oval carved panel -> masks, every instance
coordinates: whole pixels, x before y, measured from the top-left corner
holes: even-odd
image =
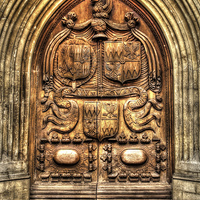
[[[122,151],[121,155],[121,159],[123,162],[123,163],[131,165],[140,165],[145,163],[147,159],[147,156],[144,150],[134,149],[127,149],[123,151]]]
[[[59,150],[55,152],[54,156],[54,160],[57,164],[66,165],[75,165],[80,159],[80,157],[77,151],[75,150]]]

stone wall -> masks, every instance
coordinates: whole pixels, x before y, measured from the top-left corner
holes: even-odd
[[[199,200],[200,198],[200,185],[199,181],[194,181],[195,179],[193,180],[188,179],[190,178],[182,179],[180,177],[177,179],[174,178],[173,184],[175,185],[173,187],[174,191],[174,195],[173,199],[176,200]]]
[[[31,182],[27,179],[23,179],[25,180],[20,180],[4,181],[0,182],[0,199],[5,200],[29,200],[29,192],[30,186],[29,182]]]
[[[0,0],[0,89],[1,93],[0,100],[0,183],[0,195],[1,199],[28,199],[29,190],[28,161],[28,135],[32,133],[29,130],[29,121],[30,83],[30,78],[35,74],[31,68],[31,64],[35,46],[38,38],[48,20],[53,14],[65,1],[61,0]],[[173,185],[174,190],[173,195],[173,199],[199,199],[200,177],[200,152],[199,119],[200,107],[199,103],[200,95],[200,19],[200,0],[138,0],[152,15],[161,27],[170,48],[173,63],[174,85],[174,124],[175,164],[175,169]]]

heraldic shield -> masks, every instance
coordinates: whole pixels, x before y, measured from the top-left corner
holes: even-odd
[[[85,102],[84,105],[84,115],[83,120],[84,126],[84,134],[89,137],[97,139],[101,141],[105,138],[109,138],[115,136],[118,132],[118,104],[117,102],[109,101],[105,101],[103,102]]]
[[[89,44],[82,40],[77,40],[73,39],[66,41],[60,45],[59,50],[57,53],[58,71],[59,76],[63,78],[67,78],[72,80],[83,79],[89,76],[90,72],[91,64],[91,52],[92,50]]]
[[[118,41],[116,42],[105,42],[104,45],[104,60],[105,76],[110,79],[113,80],[123,83],[129,80],[133,80],[138,78],[141,74],[141,43],[139,42],[126,42]]]

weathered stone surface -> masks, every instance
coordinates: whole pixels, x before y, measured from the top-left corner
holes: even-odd
[[[16,180],[4,182],[0,182],[0,199],[3,200],[29,200],[29,191],[30,183],[29,179],[24,179],[26,180]]]
[[[195,178],[194,181],[185,179],[186,180],[173,180],[173,199],[176,200],[183,200],[181,199],[188,200],[188,199],[195,200],[200,199],[200,181],[195,181]]]
[[[200,199],[200,195],[192,193],[187,193],[183,192],[183,198],[181,199],[186,200],[199,200]]]
[[[200,184],[197,184],[197,193],[200,194]]]

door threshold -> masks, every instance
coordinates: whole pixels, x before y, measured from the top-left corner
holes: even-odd
[[[171,185],[167,184],[155,184],[149,185],[148,183],[143,185],[137,184],[122,184],[118,185],[114,184],[99,184],[97,189],[95,184],[83,185],[73,184],[75,185],[55,185],[51,184],[33,185],[31,189],[30,199],[38,200],[47,199],[45,200],[52,199],[61,199],[65,200],[70,199],[68,200],[75,199],[91,199],[95,200],[108,199],[130,199],[128,200],[135,199],[172,199],[172,190]]]

